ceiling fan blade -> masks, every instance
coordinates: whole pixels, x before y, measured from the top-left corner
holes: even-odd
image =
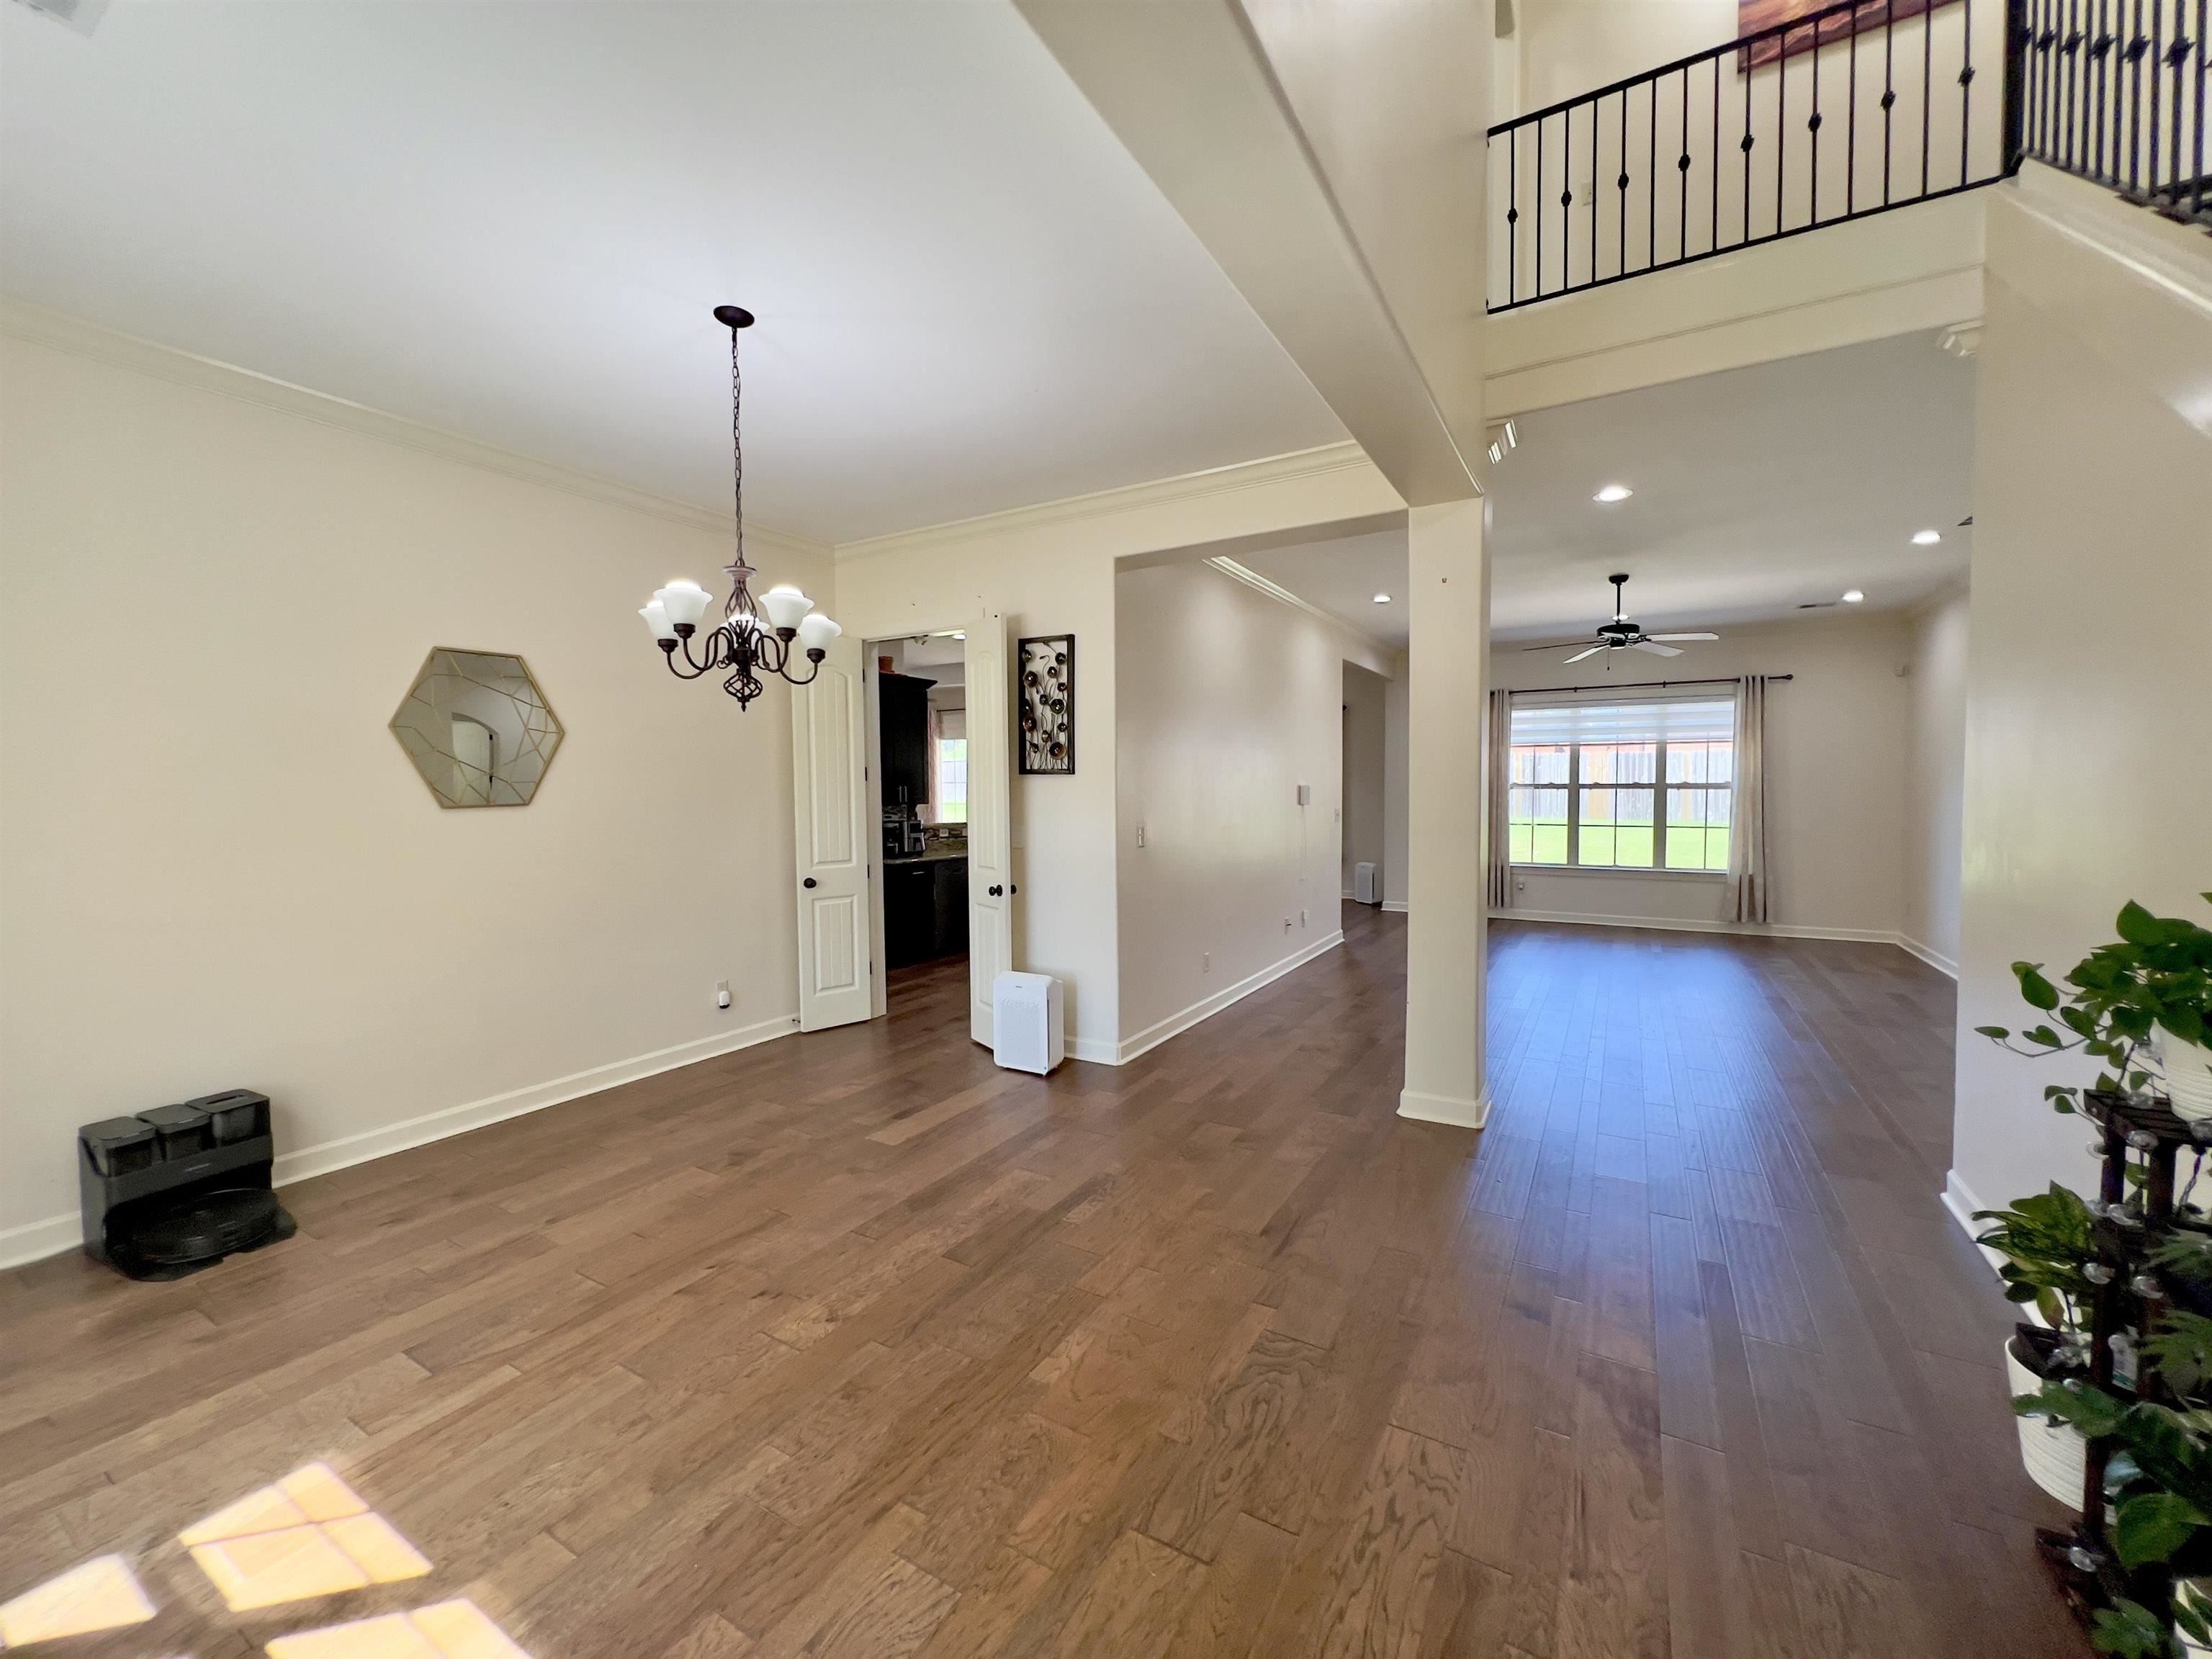
[[[1566,642],[1556,642],[1549,644],[1537,645],[1522,647],[1526,652],[1539,652],[1561,648],[1561,644]]]
[[[1576,654],[1562,660],[1565,664],[1573,664],[1606,650],[1607,647],[1601,643],[1588,647]]]
[[[1684,653],[1677,647],[1662,644],[1656,644],[1647,640],[1636,642],[1631,648],[1667,657],[1677,656]]]
[[[1714,641],[1721,638],[1717,634],[1708,632],[1685,632],[1648,635],[1646,637],[1650,640],[1662,641]]]

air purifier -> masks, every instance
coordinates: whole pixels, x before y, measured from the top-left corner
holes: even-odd
[[[1378,867],[1376,863],[1362,861],[1354,866],[1354,896],[1356,902],[1364,905],[1376,905],[1382,901],[1381,884]]]
[[[1065,1057],[1065,1023],[1063,990],[1059,981],[1049,975],[1008,971],[998,974],[994,985],[994,1053],[997,1065],[1048,1075]]]

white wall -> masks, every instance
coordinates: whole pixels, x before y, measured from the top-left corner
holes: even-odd
[[[2042,1107],[2043,1085],[2089,1080],[2094,1067],[2012,1058],[1972,1033],[1978,1024],[2021,1024],[2024,1011],[2008,964],[2021,958],[2064,969],[2112,934],[2114,915],[2130,898],[2163,914],[2212,919],[2199,893],[2212,886],[2212,769],[2205,765],[2204,718],[2212,703],[2212,659],[2203,630],[2212,605],[2212,529],[2201,487],[2212,463],[2212,247],[2203,237],[2034,166],[1990,208],[1989,306],[1978,365],[1977,459],[1966,735],[1962,921],[1953,1203],[2000,1205],[2057,1178],[2082,1183],[2091,1172],[2081,1124]]]
[[[1389,680],[1358,664],[1347,662],[1342,665],[1342,835],[1341,892],[1352,894],[1354,866],[1362,861],[1376,863],[1388,880],[1386,806],[1386,702]]]
[[[255,402],[249,381],[149,352],[155,374],[12,337],[5,341],[0,459],[5,506],[0,733],[4,1082],[0,1084],[0,1254],[32,1255],[76,1242],[73,1130],[81,1123],[240,1084],[272,1096],[282,1174],[335,1164],[787,1029],[795,1007],[788,712],[778,691],[744,714],[709,686],[677,684],[633,613],[653,587],[679,573],[711,581],[728,553],[708,514],[659,516],[348,430],[342,410],[309,419]],[[386,726],[430,646],[520,653],[567,732],[537,799],[519,810],[441,811]],[[795,579],[826,599],[828,568],[763,550],[768,579]],[[733,1008],[714,1008],[715,980],[732,981]],[[240,395],[181,385],[170,368]]]
[[[1959,949],[1965,730],[1970,600],[1963,587],[1917,610],[1910,618],[1911,709],[1906,778],[1902,911],[1899,932],[1917,953],[1955,974]]]
[[[836,576],[840,621],[865,637],[880,638],[957,626],[988,610],[1004,613],[1010,637],[1073,632],[1076,637],[1076,770],[1073,775],[1015,778],[1012,801],[1017,968],[1056,975],[1066,987],[1072,1054],[1079,1059],[1112,1062],[1121,1051],[1114,803],[1116,744],[1115,574],[1117,559],[1362,519],[1404,507],[1373,464],[1351,444],[841,547]]]
[[[1349,651],[1382,660],[1342,631],[1200,562],[1122,571],[1116,578],[1116,783],[1118,927],[1121,1042],[1125,1054],[1182,1028],[1224,992],[1340,937],[1342,666]],[[1310,803],[1297,804],[1299,783],[1310,786]]]
[[[1906,744],[1910,721],[1908,625],[1902,614],[1851,614],[1726,630],[1720,642],[1698,646],[1679,659],[1638,659],[1615,672],[1624,684],[1673,678],[1790,673],[1792,682],[1773,687],[1768,702],[1768,805],[1774,925],[1851,937],[1892,938],[1901,925]],[[1718,876],[1536,870],[1517,869],[1515,913],[1717,924],[1729,914],[1728,886]],[[1568,665],[1551,653],[1502,649],[1492,655],[1498,684],[1516,690],[1601,683],[1607,677],[1595,659]]]

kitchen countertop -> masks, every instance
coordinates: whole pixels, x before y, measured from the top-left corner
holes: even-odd
[[[964,862],[968,857],[967,849],[963,847],[957,849],[933,851],[923,854],[886,857],[884,860],[886,866],[957,860]]]

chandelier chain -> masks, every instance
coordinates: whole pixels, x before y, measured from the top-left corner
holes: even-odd
[[[744,523],[743,511],[743,460],[740,415],[742,388],[738,331],[731,329],[731,370],[732,391],[733,507],[735,514],[737,560],[741,566],[744,563]]]

